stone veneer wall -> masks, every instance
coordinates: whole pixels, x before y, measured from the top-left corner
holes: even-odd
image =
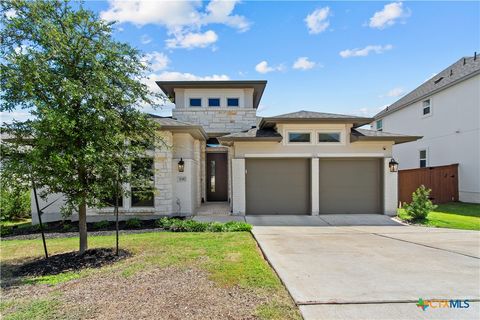
[[[252,108],[174,108],[172,112],[173,117],[179,120],[203,126],[203,127],[207,133],[228,133],[237,132],[250,129],[253,126],[255,126],[257,121],[256,116],[256,110]]]
[[[172,169],[172,152],[173,136],[171,132],[166,131],[162,131],[162,135],[165,145],[160,148],[156,148],[154,157],[155,179],[155,189],[156,189],[154,202],[155,206],[155,214],[170,215],[173,211],[173,192]]]
[[[196,184],[195,205],[197,209],[201,204],[201,173],[201,143],[199,140],[195,140],[194,145],[194,160],[196,168],[195,173]]]

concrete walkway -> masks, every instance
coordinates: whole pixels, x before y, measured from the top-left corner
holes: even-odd
[[[367,215],[363,217],[347,215],[328,216],[322,216],[318,219],[293,217],[247,217],[246,221],[254,224],[253,233],[265,255],[285,284],[306,319],[480,319],[480,232],[403,226],[384,216]],[[429,308],[425,311],[415,305],[419,298],[427,299],[470,299],[470,307],[461,309],[447,308],[437,309]],[[295,226],[286,226],[288,221]]]

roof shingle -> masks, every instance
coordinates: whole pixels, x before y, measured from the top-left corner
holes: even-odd
[[[412,91],[378,113],[374,118],[377,119],[403,108],[425,97],[450,86],[457,82],[462,81],[480,73],[480,57],[475,58],[473,57],[464,57],[448,67],[425,82]]]

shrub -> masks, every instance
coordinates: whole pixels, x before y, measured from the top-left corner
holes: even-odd
[[[173,220],[169,228],[170,231],[177,232],[202,232],[206,231],[208,224],[206,223],[198,222],[194,220],[190,220],[170,219]]]
[[[163,218],[156,220],[155,224],[158,227],[166,229],[169,229],[173,223],[177,223],[182,220],[174,218],[163,217]]]
[[[102,221],[95,222],[93,225],[93,228],[96,229],[104,229],[109,227],[110,223],[110,222],[106,220],[102,220]]]
[[[247,231],[251,231],[252,227],[250,224],[243,222],[231,221],[224,224],[224,231],[230,232]]]
[[[428,213],[435,209],[437,206],[432,204],[429,198],[430,193],[432,189],[428,189],[422,184],[412,195],[412,202],[409,204],[405,204],[404,208],[411,221],[419,221],[423,220],[427,217]]]
[[[208,226],[207,231],[212,232],[223,232],[224,230],[224,224],[219,222],[213,222]]]
[[[156,226],[160,227],[173,232],[229,232],[246,231],[250,231],[252,227],[248,224],[243,222],[238,222],[234,221],[225,223],[215,222],[210,223],[204,222],[200,222],[193,220],[188,219],[184,220],[181,219],[164,217],[155,221]]]
[[[12,232],[12,228],[8,226],[0,226],[0,236],[6,236],[11,234]]]
[[[67,222],[64,222],[62,226],[62,230],[65,232],[75,231],[75,227],[71,224]]]
[[[14,220],[18,220],[26,218],[30,216],[30,194],[29,190],[18,188],[10,188],[4,185],[2,180],[0,194],[1,201],[0,202],[0,221]]]
[[[125,227],[131,229],[140,228],[142,225],[142,223],[140,219],[136,218],[130,218],[132,219],[128,219],[125,224]]]

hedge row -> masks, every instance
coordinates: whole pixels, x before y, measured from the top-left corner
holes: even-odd
[[[214,222],[200,222],[193,220],[184,220],[173,218],[169,218],[165,217],[156,221],[156,225],[161,228],[174,232],[229,232],[250,231],[252,227],[251,225],[244,222],[231,221],[226,223]]]

